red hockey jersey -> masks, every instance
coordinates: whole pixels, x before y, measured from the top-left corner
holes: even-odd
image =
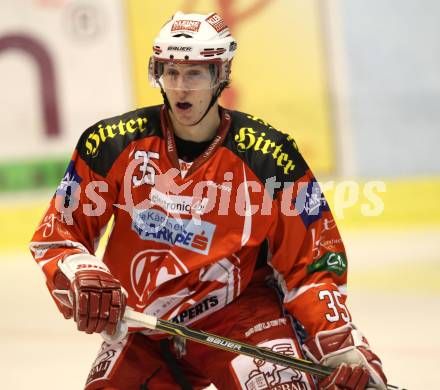
[[[285,308],[303,324],[309,334],[339,326],[350,320],[350,315],[345,306],[346,262],[344,247],[328,206],[312,173],[303,159],[291,137],[276,130],[263,120],[248,114],[221,109],[221,124],[212,144],[191,164],[178,160],[171,122],[163,105],[140,109],[96,123],[82,134],[63,179],[33,237],[30,247],[34,257],[46,276],[49,290],[54,290],[53,278],[59,262],[68,256],[80,253],[94,253],[100,238],[113,215],[112,228],[102,260],[128,292],[128,305],[136,310],[181,323],[191,323],[204,317],[233,301],[246,287],[257,267],[270,267],[282,291]]]

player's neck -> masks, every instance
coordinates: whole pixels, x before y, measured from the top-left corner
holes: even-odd
[[[172,122],[175,134],[181,139],[196,142],[201,142],[208,141],[214,138],[220,125],[221,120],[217,102],[209,111],[205,116],[201,122],[197,124],[192,126],[188,126],[181,123],[175,119],[172,113],[170,113],[170,118]]]

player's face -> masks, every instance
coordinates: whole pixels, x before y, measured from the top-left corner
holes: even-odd
[[[204,114],[208,107],[216,86],[213,82],[208,64],[165,64],[162,79],[163,86],[175,118],[175,119],[185,126],[196,124]]]

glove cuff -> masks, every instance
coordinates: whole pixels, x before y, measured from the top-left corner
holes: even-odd
[[[96,257],[92,255],[88,254],[77,254],[69,256],[58,262],[58,267],[63,274],[72,282],[75,278],[75,274],[79,271],[86,270],[95,270],[104,272],[110,274],[108,267],[100,260]]]
[[[308,339],[303,346],[310,358],[317,363],[325,363],[322,361],[334,355],[338,355],[342,353],[347,352],[354,348],[361,347],[369,350],[369,345],[364,335],[351,323],[347,323],[346,325],[335,329],[318,332],[315,336]]]
[[[368,369],[373,383],[380,389],[386,389],[386,378],[382,370],[380,359],[372,352],[366,339],[363,335],[351,322],[341,327],[326,331],[320,331],[313,337],[308,338],[303,346],[306,355],[316,363],[331,367],[337,367],[344,363],[348,364],[349,366],[356,365],[362,366]]]

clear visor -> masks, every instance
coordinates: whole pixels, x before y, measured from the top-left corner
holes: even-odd
[[[215,88],[219,85],[220,81],[218,64],[208,63],[187,63],[187,64],[168,62],[163,62],[155,61],[153,72],[154,78],[157,84],[165,90],[183,90],[187,91],[196,90],[207,90]]]

